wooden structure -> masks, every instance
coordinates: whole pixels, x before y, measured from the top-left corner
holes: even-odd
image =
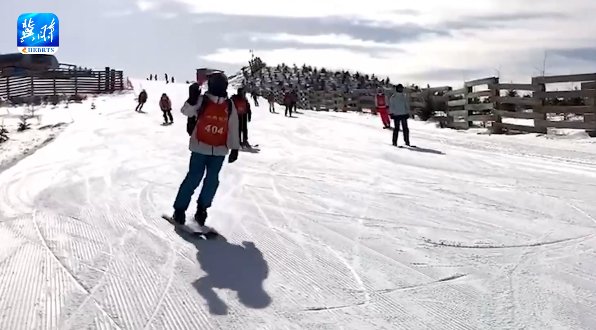
[[[112,92],[125,89],[123,78],[123,72],[106,67],[104,71],[82,70],[56,70],[40,72],[27,76],[15,76],[0,77],[0,96],[6,99],[16,101],[33,97],[72,96],[88,94],[112,93]]]
[[[497,111],[498,118],[495,128],[496,133],[504,130],[531,133],[547,133],[549,128],[558,129],[583,129],[591,134],[596,134],[596,107],[595,103],[596,95],[596,74],[580,74],[578,75],[544,76],[532,78],[532,84],[528,85],[513,84],[506,86],[510,89],[532,91],[534,96],[520,98],[502,97],[497,100],[502,103],[506,101],[518,105],[517,111]],[[521,125],[501,123],[503,118],[531,119],[533,124]],[[579,86],[572,90],[549,90],[548,85],[555,84],[569,87],[570,83],[575,83]]]

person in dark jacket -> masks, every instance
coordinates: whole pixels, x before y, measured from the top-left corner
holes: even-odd
[[[137,112],[141,112],[143,106],[146,102],[147,100],[147,92],[143,89],[140,93],[138,97],[138,102],[139,102],[135,110]]]
[[[269,91],[267,95],[267,99],[269,104],[269,112],[274,113],[275,113],[275,96],[273,92],[274,91]]]
[[[252,113],[250,105],[246,97],[246,93],[244,88],[240,88],[237,90],[237,94],[233,95],[231,98],[236,108],[238,115],[240,143],[242,147],[250,148],[251,147],[248,141],[248,124],[251,120]]]
[[[283,91],[283,102],[285,106],[285,116],[288,116],[288,112],[289,113],[289,117],[292,117],[292,110],[291,95],[289,91]]]
[[[171,111],[171,102],[169,98],[166,93],[163,93],[160,100],[159,104],[161,109],[163,113],[164,120],[164,124],[173,124],[173,117]]]
[[[290,108],[291,106],[290,114],[292,110],[294,113],[298,113],[297,110],[298,94],[296,90],[297,89],[292,88],[290,91]]]
[[[253,90],[251,93],[253,100],[255,104],[255,106],[259,106],[258,99],[259,95],[256,90]]]

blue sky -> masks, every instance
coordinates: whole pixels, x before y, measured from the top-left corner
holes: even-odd
[[[222,69],[231,74],[246,63],[252,49],[268,63],[307,64],[378,74],[399,82],[437,85],[444,84],[456,85],[464,80],[499,74],[503,81],[528,82],[531,75],[539,75],[546,51],[546,74],[596,72],[596,0],[492,0],[456,1],[422,0],[405,2],[396,0],[354,1],[344,0],[254,1],[221,0],[216,2],[196,0],[0,0],[0,53],[16,52],[16,18],[23,12],[53,12],[59,16],[61,30],[60,49],[56,55],[61,62],[93,67],[112,66],[123,70],[131,77],[145,77],[152,73],[171,73],[180,80],[193,79],[195,68],[205,66]]]

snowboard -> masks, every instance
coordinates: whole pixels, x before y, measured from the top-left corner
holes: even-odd
[[[398,148],[405,149],[415,149],[418,147],[414,145],[407,146],[403,145],[399,145]]]
[[[161,126],[169,126],[173,124],[173,122],[169,122],[171,123],[162,123]]]
[[[175,222],[171,216],[162,213],[162,218],[167,221],[171,224],[176,228],[180,229],[187,233],[194,238],[198,239],[207,240],[221,239],[223,236],[215,231],[208,232],[196,231],[185,225],[181,225]]]

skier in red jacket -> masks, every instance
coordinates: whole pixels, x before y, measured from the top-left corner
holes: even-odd
[[[391,128],[389,115],[388,112],[388,106],[386,97],[382,89],[378,89],[378,91],[375,97],[375,105],[376,109],[380,116],[382,120],[383,128],[387,129]]]
[[[237,89],[237,94],[233,95],[231,98],[234,104],[238,114],[240,144],[242,147],[249,148],[251,147],[248,141],[248,124],[251,120],[252,115],[252,111],[246,95],[245,89],[241,87]]]

